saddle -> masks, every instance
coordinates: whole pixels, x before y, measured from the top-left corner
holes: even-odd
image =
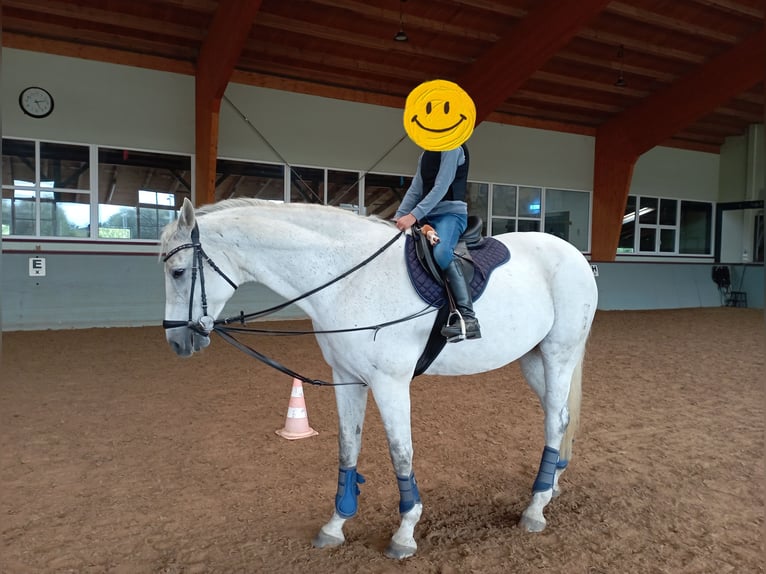
[[[426,303],[439,309],[426,346],[416,366],[413,377],[422,374],[439,354],[446,344],[446,340],[441,334],[441,328],[446,322],[450,311],[443,277],[433,257],[430,243],[417,227],[413,227],[413,233],[407,236],[405,248],[408,273],[414,288],[418,294]],[[469,216],[466,231],[462,234],[454,251],[456,257],[461,262],[466,279],[470,285],[473,301],[479,299],[485,288],[492,271],[499,266],[509,261],[510,253],[505,245],[492,237],[485,237],[481,234],[483,223],[482,219],[476,216]]]

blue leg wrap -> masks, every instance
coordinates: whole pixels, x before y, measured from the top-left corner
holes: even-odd
[[[533,493],[542,492],[552,489],[555,473],[559,460],[559,450],[546,446],[543,451],[541,462],[536,479],[533,485]]]
[[[417,485],[413,471],[409,477],[401,477],[397,475],[397,479],[400,496],[399,510],[401,514],[403,514],[411,510],[417,504],[421,503],[421,500],[417,486]]]
[[[357,472],[356,467],[351,468],[339,468],[338,483],[338,488],[335,500],[335,506],[337,514],[344,518],[351,518],[356,514],[358,505],[357,501],[360,491],[358,484],[364,484],[365,478]]]
[[[566,469],[568,465],[568,460],[559,460],[556,464],[556,469],[561,470]]]

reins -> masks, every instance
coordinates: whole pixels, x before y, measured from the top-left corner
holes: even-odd
[[[245,325],[248,320],[267,316],[316,293],[351,275],[378,257],[402,236],[403,232],[398,233],[371,255],[364,260],[335,278],[290,300],[267,309],[247,314],[242,312],[238,315],[214,321],[207,313],[207,300],[205,288],[203,262],[205,262],[236,290],[238,286],[219,268],[205,252],[199,240],[199,228],[195,222],[191,235],[191,242],[180,245],[174,248],[163,257],[163,262],[167,262],[169,258],[184,249],[193,249],[195,262],[192,268],[192,276],[188,317],[188,321],[164,320],[162,324],[165,329],[187,327],[207,338],[211,332],[215,332],[225,341],[246,354],[279,371],[303,382],[318,386],[367,385],[365,381],[331,383],[320,379],[312,379],[290,369],[279,362],[264,355],[235,338],[231,333],[252,333],[290,335],[343,333],[372,330],[376,333],[382,328],[411,320],[434,311],[430,306],[402,318],[374,325],[350,328],[314,331],[277,331],[227,326],[235,322]],[[198,271],[199,275],[203,316],[197,321],[193,321],[193,295]]]

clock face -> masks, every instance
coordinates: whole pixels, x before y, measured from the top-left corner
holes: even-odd
[[[24,113],[35,118],[44,118],[51,114],[54,106],[54,102],[51,94],[44,89],[39,87],[28,87],[22,91],[19,97],[19,103]]]

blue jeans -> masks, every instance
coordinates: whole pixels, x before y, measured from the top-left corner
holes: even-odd
[[[441,269],[446,269],[454,258],[454,249],[461,235],[465,230],[467,226],[467,215],[463,214],[444,214],[442,215],[429,215],[426,220],[435,228],[436,232],[440,239],[439,243],[433,247],[433,255],[436,262]]]

